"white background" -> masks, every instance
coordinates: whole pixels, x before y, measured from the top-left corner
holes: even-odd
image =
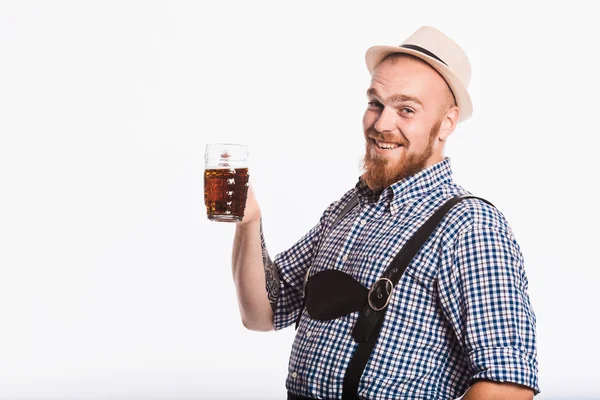
[[[543,399],[600,398],[597,332],[600,222],[597,209],[599,91],[597,50],[600,33],[595,12],[577,2],[445,2],[401,1],[377,2],[263,2],[1,1],[0,6],[0,399],[284,399],[287,365],[294,329],[274,333],[254,333],[241,326],[231,274],[231,248],[235,226],[207,221],[203,201],[204,144],[211,142],[241,142],[251,146],[251,182],[262,209],[266,240],[272,256],[289,247],[316,223],[325,208],[355,184],[364,147],[361,121],[369,79],[363,54],[371,44],[398,44],[423,24],[436,26],[458,42],[470,56],[473,72],[470,88],[474,104],[474,116],[456,129],[447,146],[457,183],[494,203],[508,218],[525,256],[531,298],[538,320],[540,381]]]

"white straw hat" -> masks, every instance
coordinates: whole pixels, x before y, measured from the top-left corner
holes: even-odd
[[[468,57],[461,47],[438,29],[428,26],[423,26],[409,36],[400,46],[373,46],[367,50],[365,57],[368,70],[372,74],[376,66],[392,53],[403,53],[412,55],[423,60],[432,66],[445,80],[453,93],[456,103],[460,110],[459,123],[472,116],[473,109],[472,102],[467,90],[471,75],[471,69]]]

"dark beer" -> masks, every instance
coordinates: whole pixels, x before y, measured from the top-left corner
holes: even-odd
[[[210,220],[232,222],[241,221],[244,215],[245,206],[247,197],[249,176],[248,172],[248,168],[214,168],[210,169],[205,169],[204,182],[204,193],[205,203],[207,210],[207,216]]]

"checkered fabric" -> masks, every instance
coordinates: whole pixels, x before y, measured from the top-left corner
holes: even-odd
[[[379,338],[360,381],[358,396],[365,399],[452,399],[461,396],[474,381],[481,379],[522,384],[539,392],[537,374],[535,318],[527,292],[527,282],[521,250],[504,215],[495,208],[478,199],[466,199],[451,209],[412,261],[394,290]],[[274,261],[281,271],[280,295],[274,318],[275,330],[294,324],[302,307],[302,289],[307,268],[311,267],[310,276],[326,269],[339,269],[351,275],[366,287],[370,287],[382,274],[405,243],[428,218],[449,198],[470,193],[453,182],[450,159],[446,159],[388,187],[377,197],[361,180],[339,200],[330,204],[322,215],[318,224],[289,249],[278,254]],[[291,352],[286,388],[293,394],[320,399],[341,399],[345,371],[357,345],[350,335],[358,316],[358,312],[330,321],[314,321],[304,309]],[[360,203],[331,230],[332,223],[356,191]]]

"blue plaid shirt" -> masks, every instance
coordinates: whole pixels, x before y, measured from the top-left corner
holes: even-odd
[[[461,396],[473,382],[480,379],[516,383],[530,387],[538,394],[535,324],[535,315],[530,304],[522,254],[504,214],[478,199],[466,199],[453,207],[414,258],[394,290],[378,341],[360,381],[358,396],[364,399],[451,399]],[[377,197],[360,178],[356,185],[326,209],[317,225],[289,249],[277,255],[274,261],[281,271],[280,294],[274,318],[275,329],[279,330],[294,323],[302,306],[302,288],[307,267],[312,266],[310,276],[326,269],[339,269],[351,275],[368,288],[380,277],[402,247],[421,225],[449,198],[470,193],[453,182],[450,159],[446,159],[388,187]],[[358,316],[358,311],[331,321],[315,321],[304,311],[293,343],[286,388],[296,395],[322,399],[341,399],[344,374],[357,345],[350,335]],[[332,223],[356,191],[360,203],[331,230]]]

